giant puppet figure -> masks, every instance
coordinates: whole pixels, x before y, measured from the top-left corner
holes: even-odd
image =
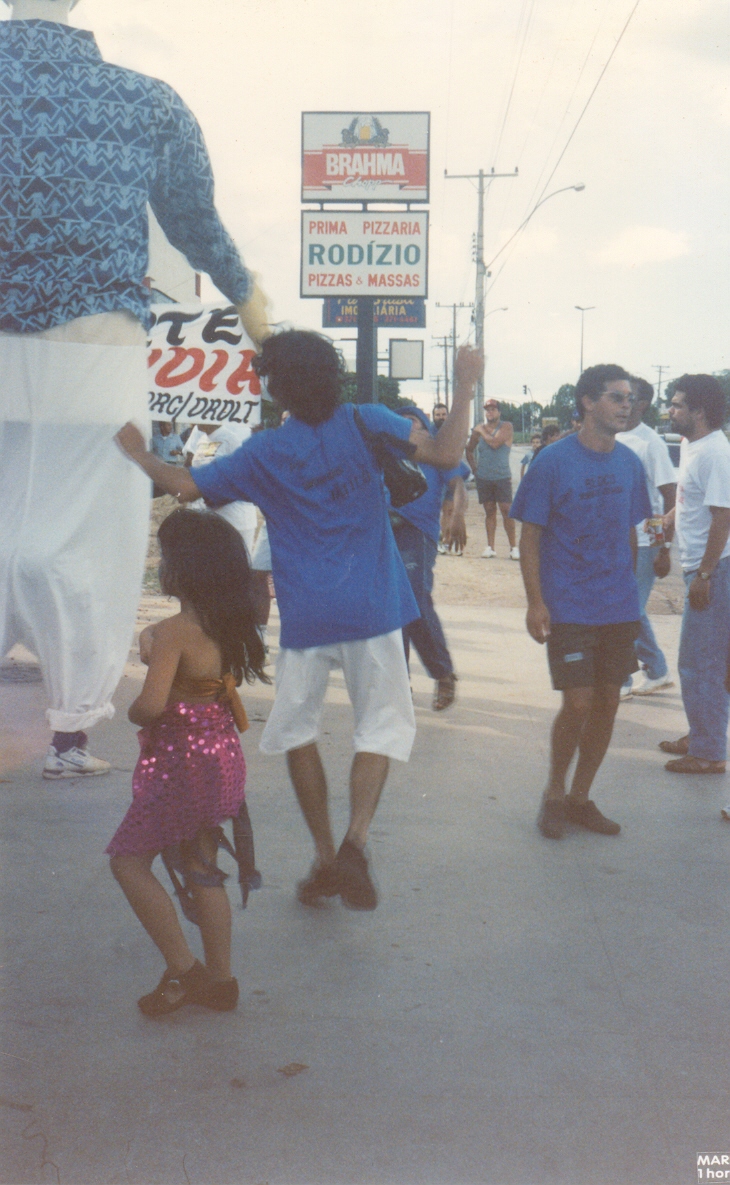
[[[86,729],[114,713],[110,700],[123,670],[132,635],[146,551],[150,495],[149,480],[120,453],[113,433],[130,418],[147,431],[146,367],[148,202],[170,241],[237,306],[250,337],[257,343],[265,334],[265,302],[215,211],[211,168],[200,128],[186,105],[167,84],[103,61],[92,34],[69,26],[68,14],[78,0],[9,0],[12,19],[0,22],[0,657],[21,641],[38,654],[51,706],[47,714],[53,736],[43,772],[45,777],[77,777],[108,772],[110,765],[89,753]]]

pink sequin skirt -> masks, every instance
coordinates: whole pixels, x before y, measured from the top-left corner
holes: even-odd
[[[215,826],[236,815],[244,799],[246,768],[238,734],[229,706],[216,702],[201,704],[178,702],[168,705],[153,725],[142,728],[138,734],[141,752],[133,776],[133,802],[106,850],[109,855],[140,855],[194,838],[202,827]]]

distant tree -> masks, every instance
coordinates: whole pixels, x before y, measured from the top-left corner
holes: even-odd
[[[575,384],[565,383],[558,390],[553,397],[550,404],[542,409],[543,416],[557,418],[560,428],[564,431],[572,426],[572,416],[576,406],[575,401]]]
[[[378,402],[392,410],[413,404],[413,400],[402,398],[399,393],[399,382],[386,376],[378,375],[377,382]],[[344,377],[342,396],[342,402],[357,402],[357,382],[355,374],[349,373]]]

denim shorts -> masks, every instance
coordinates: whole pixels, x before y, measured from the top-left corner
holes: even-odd
[[[553,686],[557,690],[609,684],[620,686],[638,669],[634,643],[638,636],[640,623],[634,621],[593,626],[577,623],[554,623],[547,641],[548,659]]]

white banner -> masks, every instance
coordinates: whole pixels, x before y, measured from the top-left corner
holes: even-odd
[[[185,304],[155,304],[151,309],[154,320],[148,341],[149,409],[152,420],[210,424],[257,425],[260,421],[260,382],[251,365],[256,349],[244,330],[234,306]]]

